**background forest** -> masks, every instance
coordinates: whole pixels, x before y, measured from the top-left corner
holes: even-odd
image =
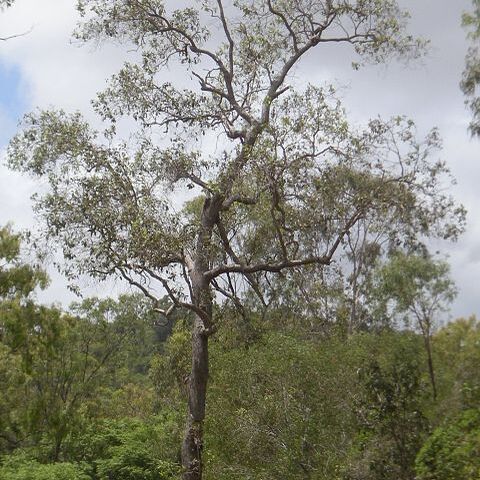
[[[456,241],[465,229],[466,211],[451,195],[452,176],[445,162],[437,159],[442,140],[436,128],[422,135],[413,121],[403,116],[372,120],[362,127],[350,122],[335,86],[297,83],[290,70],[321,48],[350,48],[357,57],[354,70],[399,59],[409,63],[425,56],[429,43],[408,33],[408,15],[394,0],[200,1],[183,6],[157,0],[80,0],[77,7],[82,19],[74,36],[79,42],[119,42],[136,51],[136,62],[127,62],[92,104],[105,130],[98,131],[80,114],[51,109],[27,113],[6,153],[6,165],[38,181],[34,204],[40,225],[37,231],[18,233],[11,224],[0,227],[0,480],[161,480],[174,479],[451,480],[480,479],[480,323],[474,315],[448,322],[448,309],[458,293],[445,258],[431,246]],[[462,20],[470,42],[461,87],[472,115],[470,132],[479,137],[480,3],[476,0]],[[45,268],[52,256],[80,299],[68,307],[40,303],[36,296],[51,283]],[[124,282],[131,289],[115,298],[81,296],[84,279]],[[164,81],[163,74],[179,67],[191,81],[187,87]],[[12,8],[14,1],[2,1],[1,8]]]
[[[283,302],[263,315],[253,306],[241,315],[228,304],[217,307],[227,319],[212,340],[210,386],[205,434],[205,479],[285,479],[475,479],[479,476],[480,386],[480,323],[475,317],[457,320],[433,331],[429,340],[436,388],[435,397],[425,340],[413,316],[401,317],[410,323],[400,324],[398,318],[383,313],[349,332],[348,298],[341,298],[334,321],[322,321],[300,297],[290,302],[286,291]],[[47,282],[44,272],[19,261],[19,238],[8,229],[1,230],[1,348],[0,447],[2,454],[0,478],[8,480],[66,479],[176,479],[180,471],[179,445],[184,426],[185,384],[190,368],[190,316],[177,315],[166,324],[152,309],[151,302],[141,295],[125,295],[116,300],[88,299],[71,306],[68,312],[36,304],[32,293]],[[424,265],[416,259],[414,273],[422,276]],[[394,292],[401,291],[404,271]],[[433,282],[446,280],[435,276]]]

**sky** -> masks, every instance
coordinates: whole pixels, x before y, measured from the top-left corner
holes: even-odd
[[[476,285],[480,280],[480,217],[476,211],[480,200],[480,139],[471,139],[467,131],[470,117],[458,86],[468,45],[460,21],[462,13],[470,8],[470,0],[399,0],[411,13],[410,31],[431,40],[429,52],[422,60],[409,65],[392,64],[388,66],[366,67],[355,73],[350,67],[351,59],[347,53],[340,50],[313,53],[294,71],[295,81],[323,84],[330,82],[338,85],[351,121],[363,123],[377,116],[406,115],[416,121],[420,132],[426,132],[434,126],[439,127],[444,146],[440,157],[446,161],[458,183],[452,191],[457,201],[464,204],[468,211],[466,232],[456,244],[440,243],[435,245],[444,255],[448,255],[459,294],[452,306],[450,315],[454,318],[474,314],[480,315],[480,296]],[[132,53],[117,45],[104,45],[100,48],[76,44],[70,37],[77,20],[74,0],[17,0],[14,7],[0,14],[0,38],[27,31],[26,35],[0,43],[0,152],[4,152],[9,139],[16,131],[18,122],[23,114],[37,108],[57,107],[70,111],[79,110],[93,122],[97,122],[89,105],[96,93],[104,88],[108,79]],[[16,229],[34,229],[36,223],[29,198],[40,186],[31,180],[0,165],[0,226],[11,221]],[[68,303],[74,299],[61,276],[50,269],[52,281],[48,290],[40,295],[40,301]],[[106,287],[89,286],[89,293],[114,294],[120,286],[113,284]]]

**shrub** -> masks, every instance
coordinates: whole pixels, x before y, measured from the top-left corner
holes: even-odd
[[[436,429],[421,448],[416,460],[416,472],[418,480],[480,480],[480,409],[471,409],[465,411],[457,418]]]

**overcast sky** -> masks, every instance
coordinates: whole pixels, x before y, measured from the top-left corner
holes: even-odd
[[[469,118],[459,86],[467,45],[460,23],[461,14],[470,8],[470,0],[401,0],[412,14],[410,30],[429,39],[432,45],[428,56],[421,61],[407,67],[399,65],[367,67],[356,73],[350,67],[350,59],[333,51],[309,56],[295,72],[297,80],[323,84],[328,80],[344,87],[341,92],[351,119],[361,123],[380,114],[384,117],[400,114],[414,118],[422,132],[438,125],[444,141],[442,156],[447,162],[458,182],[453,195],[468,208],[468,230],[456,245],[441,244],[437,247],[448,254],[459,293],[451,311],[452,317],[480,314],[480,302],[476,282],[480,282],[480,219],[476,209],[480,199],[480,177],[479,140],[472,140],[467,131]],[[76,21],[75,0],[17,0],[14,7],[0,15],[0,37],[32,30],[26,35],[0,44],[0,150],[4,150],[22,115],[32,109],[56,106],[68,110],[80,110],[94,121],[89,102],[105,85],[107,78],[119,68],[128,54],[121,47],[105,46],[97,50],[87,46],[79,46],[71,42],[71,34]],[[11,220],[17,229],[34,228],[34,219],[29,198],[37,187],[33,182],[0,166],[0,226]],[[43,301],[68,303],[74,297],[65,289],[65,282],[57,275],[53,275],[52,286],[40,296]],[[114,287],[102,287],[104,294],[114,293]]]

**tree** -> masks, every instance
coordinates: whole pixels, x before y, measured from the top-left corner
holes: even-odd
[[[388,309],[388,302],[393,301],[394,313],[405,315],[407,322],[409,315],[413,317],[423,337],[427,358],[429,374],[434,400],[437,396],[437,390],[433,362],[431,340],[435,325],[436,317],[447,308],[449,304],[455,297],[457,292],[453,282],[449,277],[449,265],[445,262],[433,259],[429,254],[406,254],[402,252],[396,252],[392,257],[389,262],[380,267],[377,272],[377,293],[384,309]]]
[[[1,360],[0,375],[3,387],[0,396],[0,451],[7,451],[27,445],[43,442],[47,457],[58,461],[65,438],[76,426],[79,420],[79,413],[96,394],[99,386],[104,383],[114,362],[122,356],[135,355],[134,348],[129,348],[133,338],[147,328],[148,315],[152,315],[147,300],[124,296],[116,302],[90,299],[73,307],[75,315],[63,312],[57,308],[38,305],[32,299],[36,288],[45,286],[48,281],[46,274],[38,266],[26,264],[21,257],[21,235],[13,234],[10,227],[5,227],[0,230],[0,356]],[[138,368],[145,368],[138,359],[130,358],[131,363],[139,363]]]
[[[104,133],[94,132],[80,116],[51,111],[32,113],[25,118],[24,129],[12,142],[9,153],[10,166],[47,179],[51,190],[37,198],[37,208],[46,216],[46,236],[61,247],[68,264],[66,273],[121,277],[156,302],[163,288],[170,297],[171,307],[158,310],[166,314],[181,306],[194,314],[192,330],[192,366],[188,381],[188,414],[182,453],[185,480],[202,478],[203,429],[208,373],[208,340],[219,324],[212,314],[216,291],[236,303],[249,288],[267,304],[260,287],[278,273],[306,268],[327,269],[350,229],[366,216],[378,217],[392,210],[411,210],[412,228],[427,235],[440,225],[442,237],[454,238],[462,228],[463,211],[437,189],[438,180],[446,170],[443,162],[429,163],[428,156],[439,144],[435,130],[422,142],[416,142],[414,123],[400,118],[389,121],[373,120],[363,132],[350,127],[332,89],[311,86],[296,91],[290,81],[294,67],[320,47],[331,44],[352,46],[362,62],[383,62],[393,57],[410,58],[420,55],[425,44],[404,33],[407,15],[394,0],[307,0],[299,2],[238,0],[225,5],[221,0],[203,0],[194,6],[170,11],[161,0],[80,0],[79,11],[86,19],[76,34],[81,40],[118,39],[134,46],[142,57],[138,64],[126,63],[95,103],[96,110],[109,125]],[[159,83],[172,64],[185,69],[193,87],[181,89],[169,82]],[[118,120],[126,115],[136,121],[137,129],[127,141],[117,133]],[[216,137],[218,148],[210,153],[201,147]]]
[[[469,13],[465,13],[462,18],[463,26],[469,30],[468,37],[471,41],[471,45],[468,50],[466,57],[466,62],[461,83],[461,88],[466,97],[466,102],[470,109],[473,115],[473,119],[469,127],[472,134],[476,136],[480,135],[480,100],[477,90],[480,83],[480,50],[478,44],[480,37],[480,4],[479,0],[472,0],[473,6],[473,11]]]
[[[407,342],[398,335],[397,341],[401,346],[394,345],[389,364],[382,366],[376,359],[360,371],[365,385],[365,393],[359,404],[359,417],[365,433],[362,447],[364,459],[357,460],[359,466],[366,461],[369,473],[365,477],[353,475],[353,478],[363,478],[385,480],[393,478],[410,480],[414,478],[413,470],[415,457],[421,444],[422,433],[426,431],[427,424],[426,419],[421,410],[421,395],[423,388],[418,361],[418,353]]]
[[[0,468],[0,475],[2,479],[7,480],[91,480],[91,477],[84,472],[82,466],[67,462],[52,464],[42,464],[28,458],[24,458],[21,454],[4,459]]]
[[[148,418],[148,422],[133,418],[125,418],[116,420],[108,419],[90,423],[83,434],[74,436],[71,455],[75,460],[84,462],[90,480],[107,480],[111,479],[126,480],[172,480],[178,477],[179,465],[176,459],[175,439],[180,433],[177,420],[170,412],[161,416]]]
[[[24,262],[21,257],[21,235],[13,233],[10,226],[0,228],[0,354],[1,360],[0,375],[3,387],[0,396],[0,451],[15,449],[20,444],[22,433],[22,422],[21,415],[12,415],[18,407],[23,405],[23,388],[29,378],[26,369],[30,361],[29,343],[20,325],[27,322],[33,307],[33,295],[36,288],[44,288],[47,283],[47,275],[37,266],[33,266]],[[22,346],[27,355],[21,355],[20,350]]]
[[[358,367],[356,345],[343,343],[334,338],[316,342],[272,332],[247,348],[225,348],[220,343],[212,347],[212,382],[208,405],[219,414],[208,417],[207,443],[210,447],[207,458],[208,472],[205,477],[209,479],[249,478],[257,480],[264,478],[289,480],[309,478],[322,479],[338,478],[339,467],[344,462],[356,432],[352,399],[358,387],[356,372]],[[351,356],[345,361],[346,351]]]
[[[417,456],[416,463],[417,477],[422,480],[432,479],[445,480],[453,480],[465,478],[478,478],[480,474],[480,465],[478,453],[480,448],[480,351],[478,347],[480,340],[480,325],[477,319],[473,316],[467,319],[461,318],[448,324],[435,335],[436,349],[439,377],[442,381],[443,404],[440,410],[439,424],[423,445]]]

